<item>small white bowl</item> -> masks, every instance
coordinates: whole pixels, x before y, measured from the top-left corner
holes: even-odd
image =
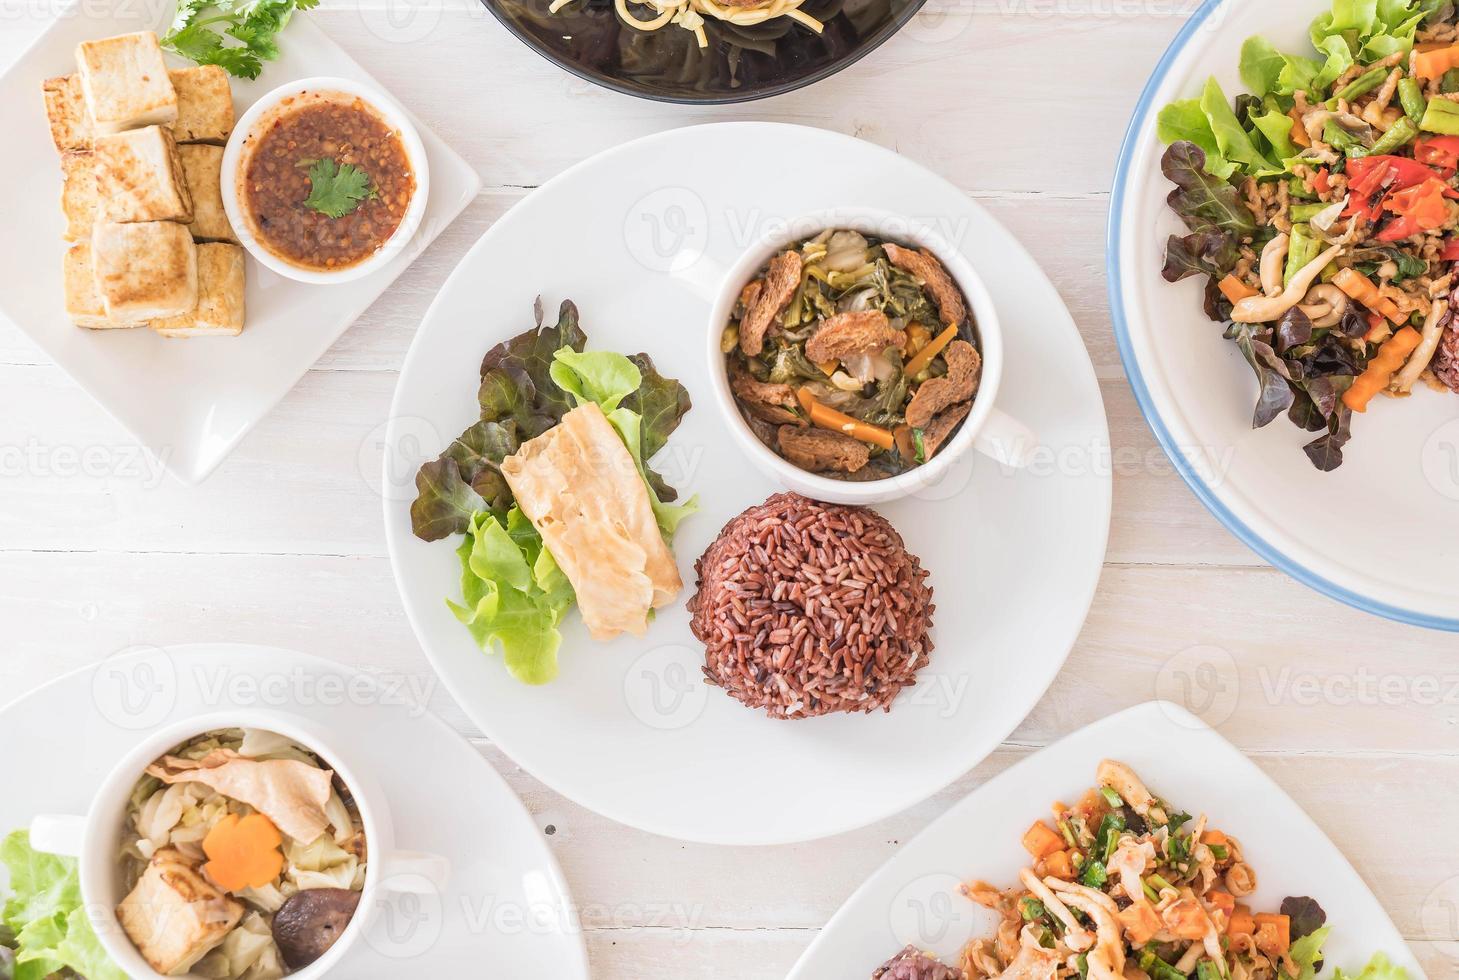
[[[973,448],[1012,468],[1026,467],[1038,442],[1034,432],[994,406],[1002,378],[1004,348],[1000,322],[991,295],[965,256],[926,224],[891,212],[862,208],[841,208],[810,213],[781,224],[745,252],[724,275],[712,304],[707,329],[709,372],[716,404],[745,452],[763,472],[794,491],[817,500],[847,504],[872,504],[906,497],[937,483],[960,458]],[[842,229],[920,246],[935,255],[964,294],[972,315],[982,357],[981,380],[969,415],[955,435],[930,462],[897,476],[866,482],[845,481],[808,472],[771,450],[756,436],[744,418],[729,387],[727,358],[721,349],[721,339],[740,292],[776,253],[825,231]]]
[[[438,893],[445,886],[450,864],[436,855],[397,850],[388,800],[366,773],[349,765],[329,740],[328,733],[310,721],[294,714],[241,708],[227,713],[194,717],[158,731],[121,759],[100,785],[85,816],[41,815],[30,826],[31,844],[37,851],[77,857],[82,897],[90,921],[108,955],[128,976],[142,980],[168,980],[150,967],[120,925],[114,911],[125,896],[119,859],[128,802],[132,791],[148,765],[173,748],[200,734],[230,728],[253,728],[277,733],[315,752],[348,787],[358,809],[370,856],[359,905],[347,928],[324,955],[310,965],[289,974],[290,980],[318,980],[332,969],[369,928],[388,892]]]
[[[238,121],[224,151],[221,164],[221,192],[225,213],[241,244],[260,264],[281,275],[305,283],[324,284],[350,281],[364,277],[394,259],[412,239],[423,218],[429,193],[429,166],[424,146],[409,116],[396,102],[374,87],[344,78],[316,77],[289,83],[268,93],[252,105]],[[242,201],[240,184],[249,156],[266,124],[273,120],[285,102],[304,96],[326,96],[340,94],[364,100],[399,137],[411,166],[415,182],[414,196],[393,235],[372,255],[355,264],[331,272],[297,265],[273,253],[259,238]]]

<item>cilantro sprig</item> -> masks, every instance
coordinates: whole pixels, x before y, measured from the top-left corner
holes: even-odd
[[[304,203],[308,207],[331,218],[341,218],[355,211],[362,201],[376,197],[377,193],[366,172],[348,163],[341,165],[331,158],[323,158],[312,162],[309,171],[311,191]]]
[[[307,10],[316,7],[321,0],[180,0],[171,28],[161,41],[164,47],[200,65],[217,65],[236,77],[257,78],[265,61],[276,60],[280,55],[275,36],[286,27],[296,10]]]

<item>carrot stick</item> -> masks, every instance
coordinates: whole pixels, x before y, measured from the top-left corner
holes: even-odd
[[[1355,270],[1350,268],[1339,271],[1332,283],[1351,299],[1397,323],[1401,323],[1406,319],[1392,301],[1382,296],[1372,282]]]
[[[908,361],[904,367],[904,374],[908,377],[914,377],[928,366],[932,361],[957,335],[957,326],[949,326]]]
[[[1354,412],[1364,413],[1370,400],[1386,387],[1421,341],[1421,334],[1412,327],[1405,327],[1398,331],[1381,346],[1362,374],[1357,377],[1342,397],[1344,404]]]
[[[1300,147],[1306,148],[1311,146],[1312,142],[1295,107],[1289,112],[1289,116],[1293,121],[1290,137],[1293,143]]]
[[[1416,78],[1428,80],[1440,79],[1448,71],[1459,66],[1459,46],[1450,46],[1436,50],[1416,53],[1413,57],[1412,72]]]
[[[894,437],[890,431],[861,421],[826,406],[817,401],[808,388],[802,387],[797,391],[797,397],[813,424],[829,430],[843,433],[864,442],[872,443],[886,450],[894,448]]]
[[[1227,275],[1217,286],[1224,296],[1233,304],[1237,303],[1244,299],[1258,295],[1258,291],[1234,275]]]

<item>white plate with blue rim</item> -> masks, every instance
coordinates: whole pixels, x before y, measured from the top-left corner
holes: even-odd
[[[155,731],[194,716],[226,714],[230,707],[307,715],[313,724],[331,730],[364,762],[392,816],[400,845],[444,857],[451,869],[444,889],[426,894],[382,894],[372,924],[340,963],[338,974],[356,980],[390,980],[410,973],[429,976],[548,976],[587,980],[589,971],[579,920],[564,878],[541,830],[503,779],[471,745],[425,708],[435,677],[371,674],[309,655],[265,646],[214,643],[128,650],[52,681],[0,708],[0,745],[7,746],[5,792],[0,794],[0,837],[27,827],[38,814],[85,813],[98,786],[131,749]],[[6,892],[0,866],[0,896]]]
[[[906,844],[845,902],[792,969],[788,980],[865,977],[908,944],[953,963],[966,942],[995,935],[998,916],[958,894],[961,883],[980,879],[1000,888],[1014,888],[1029,858],[1019,842],[1032,821],[1046,817],[1051,800],[1074,800],[1095,784],[1096,766],[1106,757],[1129,764],[1154,794],[1186,813],[1209,815],[1210,825],[1240,839],[1244,856],[1257,873],[1258,888],[1245,902],[1255,911],[1275,911],[1286,896],[1313,897],[1326,913],[1331,932],[1324,946],[1326,962],[1356,974],[1374,953],[1383,953],[1417,980],[1425,975],[1385,910],[1338,848],[1281,788],[1231,744],[1183,708],[1167,702],[1149,702],[1098,721],[1031,756],[978,788]]]
[[[1329,473],[1316,470],[1301,448],[1315,437],[1280,417],[1263,429],[1250,428],[1258,384],[1239,351],[1203,313],[1203,280],[1196,278],[1171,286],[1161,276],[1166,238],[1183,227],[1164,202],[1173,185],[1162,176],[1155,116],[1168,102],[1197,96],[1208,77],[1215,76],[1231,99],[1245,90],[1239,76],[1240,50],[1246,38],[1260,33],[1284,52],[1310,54],[1309,25],[1330,8],[1327,0],[1294,0],[1280,5],[1249,0],[1209,0],[1195,13],[1165,54],[1140,98],[1117,167],[1108,234],[1108,274],[1116,338],[1137,401],[1161,445],[1198,498],[1221,522],[1263,559],[1314,589],[1351,606],[1402,622],[1459,632],[1459,577],[1453,574],[1459,539],[1459,397],[1417,386],[1411,398],[1398,401],[1378,397],[1364,415],[1354,417],[1342,465]]]
[[[386,536],[398,587],[417,638],[456,700],[496,745],[552,789],[611,819],[667,836],[720,844],[786,843],[827,836],[874,822],[937,792],[994,749],[1030,711],[1063,664],[1087,614],[1102,567],[1110,513],[1108,435],[1097,381],[1077,328],[1052,284],[1013,237],[954,185],[886,149],[836,133],[767,123],[730,123],[673,130],[614,148],[565,172],[517,204],[465,256],[430,308],[403,367],[385,445]],[[1042,443],[1030,468],[1014,472],[983,458],[960,460],[937,485],[878,508],[930,571],[936,606],[933,659],[888,713],[781,721],[750,710],[703,682],[704,648],[691,634],[685,605],[694,587],[693,563],[730,518],[784,489],[747,460],[714,402],[705,354],[712,290],[699,289],[700,274],[711,283],[777,223],[820,210],[851,206],[895,212],[934,226],[967,257],[985,280],[1003,326],[1006,368],[997,404],[1038,433]],[[658,610],[646,636],[592,643],[575,612],[564,621],[559,675],[548,685],[529,687],[506,673],[500,654],[484,654],[445,603],[460,596],[459,537],[426,543],[411,534],[416,470],[480,417],[478,368],[487,349],[530,328],[538,295],[550,315],[565,298],[576,302],[589,350],[649,353],[662,373],[684,383],[695,405],[654,462],[686,499],[697,493],[702,510],[681,524],[673,548],[687,588],[671,606]],[[789,168],[766,183],[763,160],[836,159],[835,168]]]

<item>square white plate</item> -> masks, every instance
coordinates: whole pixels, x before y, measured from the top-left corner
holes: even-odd
[[[1096,767],[1104,757],[1127,762],[1154,793],[1185,812],[1209,815],[1211,825],[1239,839],[1244,853],[1257,874],[1259,889],[1246,901],[1254,910],[1275,910],[1286,896],[1311,896],[1325,909],[1332,932],[1325,946],[1328,977],[1334,965],[1356,973],[1376,951],[1385,953],[1417,980],[1426,976],[1382,906],[1336,846],[1279,786],[1222,737],[1184,709],[1166,702],[1149,702],[1094,723],[1016,765],[978,788],[903,847],[847,900],[795,966],[787,980],[837,980],[866,976],[908,943],[932,951],[950,964],[968,940],[993,936],[997,917],[957,894],[960,882],[982,879],[1001,888],[1012,887],[1028,858],[1019,841],[1031,822],[1046,815],[1052,800],[1072,801],[1094,784]]]
[[[0,314],[12,321],[177,477],[188,484],[202,480],[476,195],[481,182],[473,169],[430,131],[416,124],[427,151],[431,174],[430,202],[418,233],[401,255],[377,273],[353,282],[324,286],[301,284],[271,273],[250,258],[247,264],[246,325],[242,336],[170,340],[143,329],[93,332],[75,327],[64,313],[61,271],[64,249],[59,156],[51,142],[41,92],[42,79],[75,71],[73,51],[79,41],[133,31],[166,29],[173,5],[67,3],[56,20],[0,78],[0,132],[5,134],[6,152],[0,155],[0,187],[5,187],[5,234],[0,237]],[[259,80],[233,80],[234,106],[239,115],[261,95],[292,80],[315,76],[342,77],[380,86],[304,15],[297,15],[280,36],[281,59],[266,64]]]

